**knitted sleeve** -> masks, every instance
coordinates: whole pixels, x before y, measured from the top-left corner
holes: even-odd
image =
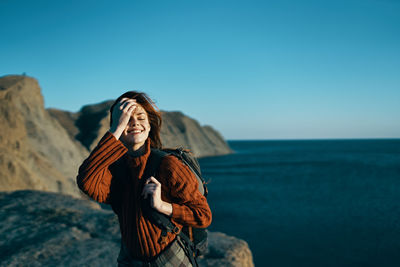
[[[95,200],[102,203],[109,203],[110,188],[112,176],[108,167],[120,158],[127,152],[127,148],[108,131],[102,138],[86,160],[80,166],[77,178],[77,184],[80,189],[81,190],[90,197]]]
[[[202,228],[208,227],[211,223],[212,217],[211,211],[205,197],[199,192],[197,179],[187,166],[183,164],[180,160],[173,156],[167,156],[162,161],[160,169],[160,175],[163,174],[168,182],[168,189],[173,203],[171,203],[173,208],[172,217],[177,223],[188,226],[192,226]]]

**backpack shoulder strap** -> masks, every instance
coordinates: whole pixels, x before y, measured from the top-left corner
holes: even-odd
[[[198,182],[198,189],[200,193],[206,197],[207,197],[208,194],[208,190],[206,184],[207,184],[201,174],[200,166],[198,161],[194,155],[188,150],[186,150],[181,147],[175,149],[171,148],[165,149],[165,152],[178,158],[182,163],[188,167],[195,176]]]
[[[156,175],[160,167],[162,159],[166,156],[168,155],[168,153],[159,149],[156,149],[152,148],[148,159],[146,163],[146,166],[144,172],[144,178],[148,178],[148,177],[152,176],[156,177]]]
[[[173,223],[169,217],[165,215],[158,212],[149,206],[149,202],[143,202],[144,206],[143,209],[144,213],[148,216],[150,220],[161,228],[162,232],[161,235],[160,242],[166,242],[167,232],[172,232],[178,235],[182,240],[185,244],[185,246],[188,251],[188,256],[193,266],[198,266],[196,259],[194,257],[195,247],[192,241]],[[151,152],[147,161],[144,173],[145,178],[152,176],[156,177],[156,175],[159,170],[161,163],[162,159],[170,153],[157,149],[151,149]]]

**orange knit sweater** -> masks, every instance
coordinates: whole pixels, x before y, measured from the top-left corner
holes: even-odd
[[[144,155],[137,157],[133,157],[127,154],[127,148],[108,131],[100,141],[97,146],[79,168],[79,173],[77,177],[77,184],[82,191],[98,202],[110,204],[118,216],[122,239],[134,259],[148,260],[158,255],[175,238],[175,234],[168,233],[166,244],[160,244],[161,230],[144,217],[141,210],[141,194],[144,182],[148,177],[142,177],[150,151],[150,141],[146,142],[146,151]],[[157,179],[162,185],[161,199],[172,204],[173,211],[171,216],[174,223],[180,228],[184,225],[198,227],[208,227],[211,222],[211,212],[205,197],[198,190],[198,182],[190,169],[173,156],[167,156],[162,160]]]

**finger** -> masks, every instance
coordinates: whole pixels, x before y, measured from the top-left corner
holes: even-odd
[[[148,193],[148,188],[149,187],[145,186],[142,191],[142,195],[146,193]]]
[[[155,186],[152,186],[148,188],[149,192],[152,192],[156,190],[157,189],[157,185],[153,185]]]
[[[136,105],[132,105],[126,110],[129,112],[131,112],[136,109],[137,105],[135,104]]]
[[[147,187],[143,189],[142,194],[143,195],[144,194],[148,194],[152,192],[156,191],[156,187]]]
[[[126,101],[122,101],[124,102],[120,102],[119,107],[120,110],[122,110],[126,107],[127,103]]]
[[[147,193],[156,191],[157,187],[157,185],[153,185],[155,186],[150,186],[146,188],[146,191]]]
[[[124,102],[120,105],[120,109],[124,109],[127,108],[127,107],[132,105],[136,105],[136,102],[134,101],[128,100]]]
[[[150,177],[146,180],[145,184],[150,184],[155,182],[152,182]]]
[[[123,112],[133,111],[137,106],[138,105],[134,102],[131,102],[129,103],[125,106],[123,110],[125,111]]]
[[[158,185],[162,185],[161,184],[157,179],[152,176],[149,178],[150,181]]]
[[[151,192],[147,191],[149,190],[144,190],[142,193],[143,198],[146,199],[150,194],[151,196]]]
[[[127,102],[128,101],[132,101],[136,102],[136,99],[128,98],[123,98],[118,102],[122,104],[123,103]]]
[[[125,100],[121,102],[121,104],[132,103],[137,103],[135,99],[125,99]]]
[[[143,188],[142,195],[145,194],[146,194],[156,191],[157,187],[157,185],[147,185],[147,186]]]
[[[129,103],[136,103],[136,101],[137,100],[128,98],[124,98],[119,102],[119,106],[121,110],[125,108]]]
[[[121,104],[130,99],[128,98],[123,98],[118,102]]]
[[[125,103],[126,105],[126,102],[130,99],[128,98],[122,98],[119,102],[118,104],[121,110],[121,108]]]
[[[118,108],[124,113],[128,113],[133,111],[134,109],[135,108],[131,108],[133,107],[131,106],[136,107],[136,104],[134,103],[125,103]]]
[[[153,191],[148,191],[150,192],[146,192],[143,194],[143,198],[146,199],[149,197],[150,198],[152,198],[155,194],[155,192]]]

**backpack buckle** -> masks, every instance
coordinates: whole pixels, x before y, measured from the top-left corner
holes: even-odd
[[[167,236],[161,236],[159,240],[159,243],[162,244],[166,244],[167,242]]]
[[[167,231],[163,230],[162,229],[161,235],[159,241],[160,244],[166,244],[167,242],[167,235],[168,237]]]
[[[172,230],[173,233],[178,234],[180,233],[181,229],[179,227],[175,226]]]

